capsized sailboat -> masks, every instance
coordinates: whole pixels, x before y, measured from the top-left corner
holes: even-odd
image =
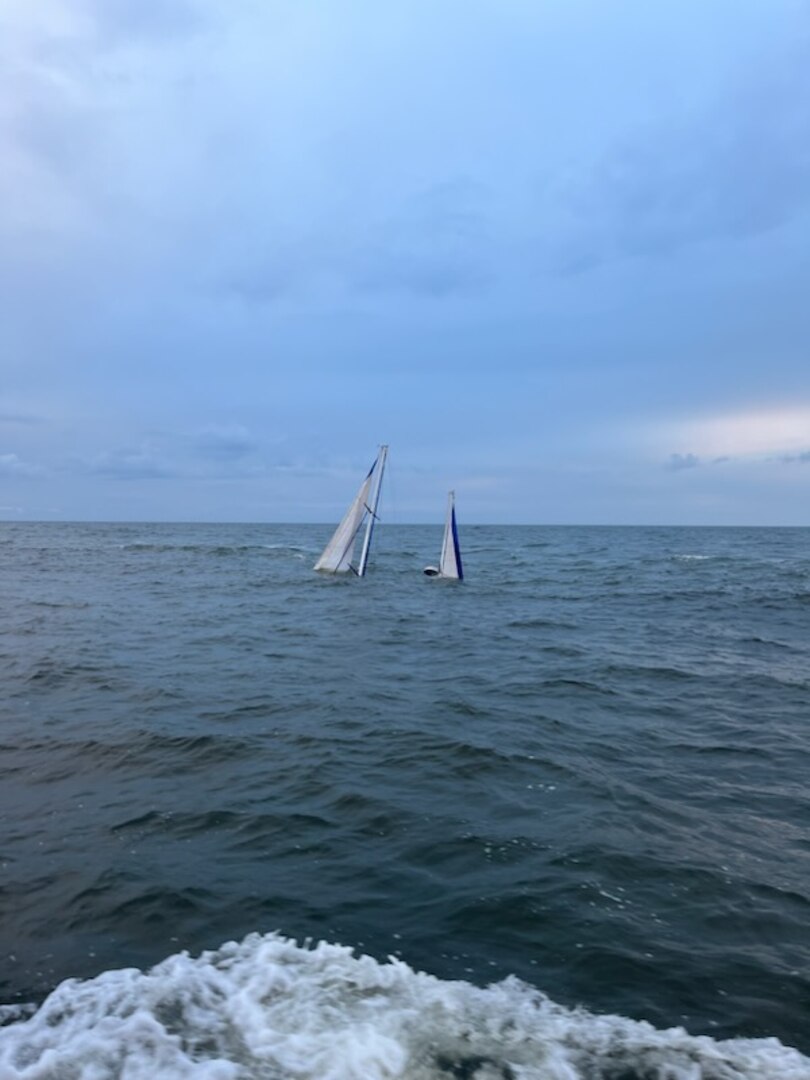
[[[433,577],[463,580],[464,575],[459,543],[455,511],[455,499],[454,492],[450,491],[448,497],[448,504],[439,567],[430,566],[424,567],[424,574]]]
[[[377,511],[383,474],[389,446],[383,445],[357,494],[314,567],[315,570],[333,573],[353,573],[357,576],[364,576],[368,562],[374,526],[377,519]],[[365,531],[359,560],[355,566],[353,561],[356,542],[365,522]]]

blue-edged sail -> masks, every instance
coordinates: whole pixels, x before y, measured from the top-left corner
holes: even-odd
[[[388,446],[381,446],[379,453],[354,499],[314,567],[315,570],[333,573],[352,573],[362,577],[365,573],[369,556],[383,473],[387,456]],[[356,542],[365,522],[365,531],[359,561],[354,565],[354,554]]]
[[[448,496],[448,503],[439,567],[430,566],[425,568],[424,573],[429,576],[460,580],[464,578],[458,535],[455,511],[455,493],[451,491]]]

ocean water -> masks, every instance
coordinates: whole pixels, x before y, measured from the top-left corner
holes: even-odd
[[[440,527],[380,527],[366,579],[316,576],[311,569],[331,527],[270,525],[8,524],[0,526],[0,998],[0,1080],[206,1077],[316,1080],[728,1080],[810,1078],[810,529],[464,527],[465,583],[426,580],[420,568],[438,557]]]

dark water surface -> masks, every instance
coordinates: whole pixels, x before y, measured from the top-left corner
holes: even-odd
[[[769,1036],[810,1054],[810,529],[470,527],[460,529],[468,580],[461,585],[424,579],[420,567],[438,556],[439,528],[381,527],[365,580],[317,576],[310,569],[331,528],[307,526],[13,524],[0,526],[0,1002],[41,1001],[61,980],[129,966],[145,968],[185,949],[195,954],[256,931],[345,944],[382,961],[391,953],[418,970],[481,987],[512,974],[544,991],[555,1003],[725,1038]],[[436,1075],[487,1075],[488,1064],[443,1065]]]

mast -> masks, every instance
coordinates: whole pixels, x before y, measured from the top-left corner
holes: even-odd
[[[388,449],[388,445],[381,445],[378,458],[376,474],[370,504],[366,506],[369,515],[357,570],[357,576],[364,576],[367,564],[373,532],[375,522],[377,518],[377,512],[382,480]]]

